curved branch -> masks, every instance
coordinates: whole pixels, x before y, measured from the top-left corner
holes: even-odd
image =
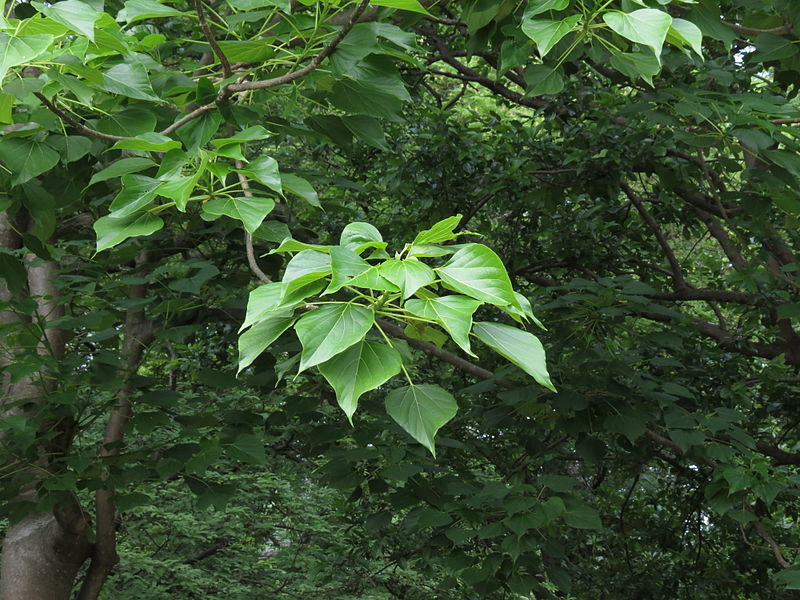
[[[110,135],[92,129],[84,125],[61,109],[39,92],[34,92],[34,94],[45,106],[49,110],[60,118],[74,127],[80,132],[88,136],[105,141],[114,142],[130,139],[129,137]]]
[[[245,229],[245,244],[248,263],[250,269],[258,280],[266,284],[272,282],[271,278],[264,273],[260,268],[257,263],[253,245],[253,239],[251,233]],[[243,195],[248,198],[252,197],[249,181],[245,175],[237,172],[237,176],[239,180]],[[236,169],[241,169],[243,165],[240,160],[235,160],[234,162]]]

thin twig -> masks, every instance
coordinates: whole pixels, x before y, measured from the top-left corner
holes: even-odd
[[[247,257],[249,266],[254,275],[263,283],[272,283],[272,280],[260,268],[257,263],[253,245],[253,239],[251,233],[245,229],[245,244]],[[237,174],[244,197],[250,198],[253,196],[251,191],[249,182],[247,178],[244,174],[237,172]],[[235,160],[235,167],[241,170],[243,166],[241,160]]]
[[[230,62],[220,47],[215,38],[206,19],[205,12],[202,5],[202,0],[194,0],[195,10],[197,14],[200,27],[213,52],[219,60],[222,67],[224,79],[232,76],[232,70]]]
[[[683,290],[688,287],[679,264],[672,249],[667,242],[666,238],[655,220],[646,209],[641,199],[635,192],[626,182],[622,181],[620,185],[626,195],[640,214],[642,218],[652,230],[658,242],[665,254],[671,268],[673,281],[676,290]]]

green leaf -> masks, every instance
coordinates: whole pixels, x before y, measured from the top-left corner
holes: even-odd
[[[262,126],[255,125],[238,132],[232,136],[223,138],[217,138],[211,141],[211,144],[216,147],[220,147],[231,144],[238,144],[243,142],[263,140],[272,137],[272,134]]]
[[[430,13],[422,6],[418,0],[377,0],[369,2],[376,6],[381,6],[388,7],[430,15]]]
[[[651,85],[653,85],[653,76],[657,74],[661,68],[660,62],[656,57],[649,53],[642,52],[628,53],[623,53],[612,55],[610,59],[610,64],[620,72],[627,76],[630,80],[635,82],[637,79],[641,78]]]
[[[521,27],[523,32],[536,43],[539,50],[540,56],[544,57],[562,38],[575,28],[581,19],[581,15],[574,15],[560,21],[548,20],[523,20]]]
[[[436,270],[444,285],[448,288],[479,300],[498,306],[513,305],[517,303],[508,274],[501,260],[494,252],[484,245],[472,243],[465,246],[456,252],[446,264]]]
[[[564,515],[564,521],[568,526],[579,529],[584,529],[599,530],[603,528],[598,511],[591,507],[580,502],[574,501],[567,503],[567,509]]]
[[[49,146],[35,138],[13,138],[0,140],[0,159],[11,172],[11,179],[12,185],[18,185],[24,183],[56,166],[60,158],[59,154]]]
[[[358,254],[371,247],[376,247],[385,248],[386,244],[383,241],[382,235],[375,227],[368,223],[358,222],[353,222],[345,226],[340,236],[340,245],[353,251]]]
[[[24,265],[15,257],[4,252],[0,254],[0,277],[5,280],[6,289],[15,295],[21,295],[27,288],[27,272]]]
[[[330,253],[331,263],[331,281],[324,294],[334,293],[345,286],[361,287],[369,289],[384,291],[398,291],[397,287],[380,275],[379,270],[380,265],[372,265],[360,257],[350,248],[338,246],[331,249]]]
[[[293,257],[287,265],[282,280],[285,284],[283,291],[284,296],[287,296],[297,289],[301,288],[307,284],[325,277],[331,273],[331,257],[327,254],[313,250],[303,250]]]
[[[387,397],[385,402],[387,413],[407,432],[416,440],[427,448],[435,456],[434,438],[438,430],[455,416],[458,407],[456,401],[450,393],[436,385],[423,384],[406,386],[393,390]]]
[[[74,32],[85,35],[91,41],[95,40],[94,30],[96,21],[101,17],[101,13],[96,10],[89,4],[80,0],[63,0],[49,5],[36,2],[32,3],[37,9],[51,19],[67,27]]]
[[[404,300],[410,297],[416,293],[418,289],[435,281],[436,276],[433,270],[427,265],[418,260],[412,259],[399,260],[391,258],[380,264],[378,271],[380,275],[390,282],[396,285],[401,291]]]
[[[259,322],[239,336],[238,345],[239,356],[237,374],[247,367],[271,344],[292,325],[295,319],[292,308],[288,310],[275,311],[267,318]]]
[[[781,588],[789,590],[800,590],[800,567],[796,566],[775,571],[772,576],[773,580],[781,586]]]
[[[90,152],[92,145],[92,140],[84,136],[70,135],[64,136],[52,136],[47,140],[50,146],[59,151],[66,163],[74,162],[84,157]]]
[[[612,30],[628,40],[645,45],[653,49],[656,57],[659,61],[663,44],[672,22],[672,17],[667,13],[660,10],[646,8],[627,13],[616,11],[609,11],[603,14],[603,20]]]
[[[120,22],[125,22],[129,24],[142,20],[153,18],[176,16],[187,14],[178,10],[160,3],[154,0],[127,0],[124,5],[123,9],[118,12],[116,19]]]
[[[0,87],[8,71],[12,67],[22,65],[30,62],[45,52],[53,41],[53,36],[43,34],[11,36],[5,33],[0,33]]]
[[[671,43],[680,47],[687,44],[696,54],[702,57],[702,31],[695,24],[690,21],[678,18],[673,18],[672,22],[667,34],[667,40]]]
[[[411,246],[421,246],[438,243],[455,239],[458,235],[454,231],[463,217],[460,213],[440,221],[435,224],[430,228],[419,232],[412,242]]]
[[[248,177],[253,179],[272,190],[278,193],[282,193],[281,174],[280,174],[277,161],[273,158],[265,156],[260,156],[251,162],[244,168],[236,171]]]
[[[423,341],[431,342],[441,349],[448,340],[447,335],[434,327],[424,323],[415,321],[408,324],[404,330],[404,334],[409,337]]]
[[[280,176],[283,189],[298,196],[314,207],[321,207],[317,193],[306,179],[290,173],[282,173]]]
[[[545,353],[540,341],[533,335],[528,332],[502,324],[486,322],[476,322],[472,330],[478,338],[498,353],[533,377],[537,382],[551,390],[555,391],[547,370]]]
[[[234,458],[241,460],[249,464],[262,466],[267,464],[263,440],[262,438],[253,434],[240,434],[231,444],[226,447],[226,452]]]
[[[242,222],[246,230],[251,234],[260,226],[264,219],[275,207],[273,199],[254,197],[216,198],[206,202],[203,206],[203,212],[214,215],[225,215]]]
[[[137,63],[131,64],[123,63],[114,66],[104,73],[102,82],[98,87],[113,94],[118,94],[127,97],[150,101],[157,101],[161,100],[154,94],[145,66]]]
[[[358,304],[340,304],[324,305],[305,314],[298,320],[295,329],[303,347],[299,372],[326,361],[363,339],[374,324],[374,312]]]
[[[405,308],[411,313],[420,317],[436,321],[448,332],[456,343],[468,354],[475,356],[470,347],[469,338],[469,333],[472,326],[472,315],[482,303],[478,300],[458,295],[449,296],[418,300],[410,300],[405,303]]]
[[[569,4],[569,0],[529,0],[525,11],[523,17],[526,20],[541,13],[552,10],[557,11],[565,9]]]
[[[162,134],[153,132],[147,132],[130,139],[121,140],[115,143],[112,149],[122,149],[139,150],[157,152],[167,152],[171,150],[181,148],[181,143]]]
[[[109,207],[109,211],[113,217],[118,218],[126,217],[140,210],[152,202],[156,196],[156,190],[160,184],[158,180],[153,178],[141,175],[126,175],[121,178],[122,188]]]
[[[245,320],[240,328],[241,331],[258,322],[271,317],[273,313],[288,307],[292,307],[298,303],[304,301],[308,296],[316,294],[325,286],[324,282],[315,281],[294,290],[291,294],[284,294],[285,283],[281,282],[274,282],[260,286],[251,291],[249,295]]]
[[[366,115],[396,121],[402,120],[401,112],[404,103],[410,101],[410,96],[396,67],[390,61],[382,62],[373,55],[360,63],[357,78],[345,78],[334,83],[331,100],[335,107],[349,113]]]
[[[383,343],[363,340],[318,366],[319,370],[335,390],[338,403],[352,425],[352,417],[357,408],[358,401],[361,395],[378,387],[400,372],[402,363],[400,355],[395,349]]]
[[[97,130],[108,134],[126,137],[135,136],[145,133],[151,132],[156,128],[157,121],[153,111],[139,106],[133,106],[121,111],[113,113],[99,120],[96,127]]]
[[[121,218],[110,216],[103,216],[95,222],[93,227],[97,235],[97,252],[113,247],[130,237],[150,235],[164,226],[163,220],[157,216],[146,213],[140,213]]]
[[[264,41],[265,40],[219,40],[218,45],[230,62],[247,62],[258,63],[263,62],[271,58],[275,55],[275,49],[269,44]]]
[[[564,81],[559,70],[543,64],[536,64],[527,67],[523,73],[524,79],[527,85],[526,96],[533,96],[559,93],[564,87]]]
[[[364,115],[350,115],[342,118],[342,122],[349,131],[356,137],[371,146],[383,150],[389,150],[384,134],[383,130],[378,120],[372,117]]]

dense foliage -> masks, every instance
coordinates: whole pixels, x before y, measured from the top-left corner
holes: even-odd
[[[228,0],[224,3],[66,0],[9,3],[0,19],[0,341],[3,546],[0,599],[329,597],[363,599],[531,598],[781,599],[800,589],[797,530],[800,445],[795,397],[800,386],[798,219],[800,215],[800,13],[791,1],[438,1]]]

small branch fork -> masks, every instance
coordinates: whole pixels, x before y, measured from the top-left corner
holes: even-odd
[[[362,0],[338,33],[306,66],[277,77],[264,80],[250,81],[239,81],[224,86],[220,91],[215,101],[201,106],[188,113],[159,133],[168,136],[187,123],[217,108],[219,104],[228,100],[232,94],[239,92],[268,89],[293,82],[309,74],[318,68],[334,51],[359,20],[369,5],[369,0]],[[85,135],[105,141],[114,142],[132,138],[123,136],[114,136],[89,128],[59,108],[42,94],[38,92],[35,94],[45,107]],[[233,75],[231,64],[215,39],[205,18],[201,0],[195,0],[195,5],[204,35],[221,64],[225,78]]]

